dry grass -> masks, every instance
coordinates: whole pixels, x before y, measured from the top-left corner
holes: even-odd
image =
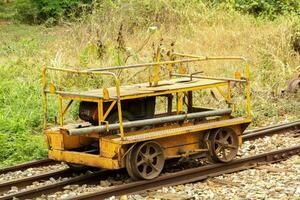
[[[292,32],[292,26],[296,23],[296,19],[284,17],[280,18],[275,21],[266,21],[258,20],[250,16],[241,15],[234,12],[227,12],[222,10],[214,11],[203,10],[202,14],[191,20],[184,20],[184,23],[171,23],[161,24],[158,31],[152,35],[147,31],[147,26],[143,25],[125,29],[122,33],[125,45],[132,55],[126,63],[135,63],[152,61],[153,53],[152,44],[158,44],[161,38],[163,38],[163,42],[167,47],[171,42],[175,42],[175,49],[181,52],[202,55],[242,55],[249,59],[251,67],[253,114],[255,121],[254,125],[258,125],[266,123],[275,123],[279,120],[288,120],[300,117],[299,109],[292,109],[299,106],[299,95],[282,96],[281,92],[286,86],[286,81],[294,77],[299,71],[299,65],[300,55],[293,51],[291,47],[290,40]],[[125,22],[114,18],[111,23],[99,22],[93,18],[87,21],[79,22],[68,27],[59,27],[53,32],[61,37],[56,37],[56,41],[48,44],[47,53],[53,55],[48,57],[52,58],[51,64],[65,66],[77,66],[83,68],[124,64],[122,58],[126,57],[126,53],[120,53],[115,49],[118,45],[117,38],[120,24]],[[123,83],[146,80],[145,74],[131,70],[123,74]],[[209,74],[218,74],[220,71],[224,73],[224,68],[217,68],[221,64],[211,63],[206,64],[199,64],[194,68],[204,70]],[[105,46],[105,53],[102,59],[98,59],[94,51],[88,50],[91,44],[96,44],[100,40]],[[137,54],[135,53],[150,36],[149,42]],[[241,65],[225,63],[225,68],[232,66],[241,66]],[[84,56],[87,58],[82,62]]]
[[[169,46],[170,42],[175,42],[175,49],[181,52],[202,55],[240,55],[248,58],[251,66],[252,98],[254,125],[260,125],[266,123],[274,123],[280,120],[290,120],[300,117],[299,109],[292,109],[299,106],[299,94],[282,97],[281,92],[286,86],[286,82],[298,73],[300,55],[294,52],[291,47],[290,42],[292,31],[292,25],[295,24],[296,19],[285,17],[279,18],[275,21],[265,21],[231,11],[219,9],[217,10],[209,9],[204,6],[197,9],[189,7],[183,12],[179,13],[170,8],[166,8],[168,15],[159,16],[159,8],[151,8],[148,14],[145,10],[139,14],[137,10],[126,12],[131,9],[127,6],[120,8],[114,8],[104,13],[95,13],[77,22],[50,28],[21,26],[14,32],[10,25],[4,26],[4,33],[9,36],[8,40],[0,42],[4,45],[15,43],[17,50],[9,53],[4,57],[0,57],[0,62],[4,66],[8,64],[16,66],[23,73],[16,75],[23,78],[25,84],[30,84],[39,80],[41,67],[47,65],[75,68],[91,68],[124,64],[124,60],[130,54],[126,64],[152,61],[153,53],[152,44],[158,45],[162,37],[164,46]],[[220,73],[233,74],[233,70],[228,67],[233,66],[238,67],[242,66],[234,63],[217,64],[213,62],[205,64],[198,64],[193,68],[204,70],[208,74],[216,75]],[[124,84],[140,81],[148,81],[143,70],[129,70],[122,73],[121,79]],[[86,84],[86,79],[70,82],[68,77],[64,76],[65,82],[72,86],[76,83],[81,85]],[[118,42],[119,27],[123,23],[122,42]],[[158,30],[153,34],[148,31],[148,26],[157,26]],[[103,81],[97,79],[92,82],[92,86],[102,85]],[[100,59],[98,53],[100,42],[103,46]],[[33,29],[32,33],[24,33],[24,29]],[[124,52],[117,49],[120,45],[125,48]],[[36,85],[36,91],[40,90]]]
[[[126,3],[119,7],[106,7],[73,23],[64,23],[57,27],[31,26],[19,24],[0,23],[0,135],[3,134],[3,139],[0,160],[10,164],[44,156],[43,137],[37,134],[38,142],[36,147],[32,142],[30,134],[21,134],[21,147],[15,147],[19,134],[6,134],[10,133],[42,133],[41,66],[57,66],[71,68],[91,68],[124,64],[124,59],[130,54],[127,64],[152,61],[153,53],[152,44],[158,45],[162,37],[164,46],[169,46],[171,42],[175,42],[175,49],[180,52],[203,55],[241,55],[246,57],[250,60],[251,68],[251,85],[252,109],[254,121],[253,126],[258,126],[296,119],[300,117],[300,93],[292,95],[282,95],[281,91],[286,87],[286,81],[300,73],[300,55],[293,51],[290,40],[294,32],[293,28],[299,19],[288,17],[282,17],[274,21],[267,21],[236,13],[230,10],[208,8],[203,5],[193,6],[198,1],[159,0],[160,4],[154,5],[151,0],[135,1],[127,0],[133,4]],[[214,62],[204,64],[197,64],[194,69],[203,70],[208,74],[217,75],[221,72],[227,75],[233,75],[232,65],[236,68],[240,66],[236,63],[225,63],[221,65]],[[67,86],[72,87],[79,85],[101,86],[111,82],[101,79],[77,79],[70,81],[71,76],[64,76],[62,80]],[[124,84],[148,80],[143,70],[129,70],[122,73],[121,79]],[[122,40],[117,41],[120,24],[123,24]],[[57,109],[57,104],[50,104],[50,113],[54,114]],[[158,30],[153,34],[147,29],[151,26],[157,26]],[[25,144],[30,151],[26,152],[22,151]],[[175,2],[175,6],[171,7],[169,2]],[[9,145],[13,144],[10,150],[4,144]],[[31,146],[36,150],[32,154]],[[122,51],[117,50],[121,44]],[[99,46],[101,55],[99,58]]]

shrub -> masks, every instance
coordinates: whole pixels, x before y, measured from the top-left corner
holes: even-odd
[[[278,15],[289,14],[299,14],[300,5],[300,1],[298,0],[234,0],[234,5],[233,3],[234,8],[245,13],[248,13],[257,16],[261,16],[270,18],[274,18]]]
[[[15,5],[17,12],[17,18],[23,22],[28,23],[40,23],[44,22],[57,23],[59,19],[64,18],[71,18],[74,16],[79,16],[85,9],[87,5],[91,5],[92,0],[16,0]]]
[[[155,21],[174,21],[175,18],[170,12],[178,16],[186,13],[187,8],[192,8],[195,10],[200,10],[205,4],[208,6],[215,6],[222,5],[228,8],[230,7],[236,10],[256,16],[266,17],[272,19],[279,15],[290,14],[299,14],[300,6],[300,0],[228,0],[224,1],[218,0],[211,0],[207,1],[195,0],[189,1],[185,0],[181,1],[175,0],[168,1],[164,0],[155,1],[145,0],[138,1],[132,0],[126,0],[121,2],[109,0],[96,1],[90,0],[16,0],[15,5],[17,13],[16,17],[22,21],[28,23],[40,23],[47,22],[53,24],[57,23],[61,18],[71,18],[80,16],[86,11],[90,11],[95,6],[102,8],[102,13],[104,14],[109,12],[110,8],[117,8],[126,9],[130,12],[128,14],[138,23],[137,16],[144,16],[150,20]],[[130,15],[134,13],[137,15]]]
[[[292,34],[291,41],[291,45],[294,51],[300,54],[300,23],[296,24],[298,23],[295,23],[292,28]]]

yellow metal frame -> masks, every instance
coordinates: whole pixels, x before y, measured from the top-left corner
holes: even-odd
[[[181,130],[171,134],[167,133],[154,135],[152,133],[158,130],[153,130],[149,132],[135,135],[133,134],[125,137],[125,141],[114,135],[101,136],[99,139],[99,143],[101,147],[100,155],[98,154],[90,154],[82,152],[72,151],[72,147],[79,143],[83,144],[89,141],[84,140],[92,139],[90,137],[82,136],[82,141],[77,140],[79,136],[69,136],[57,130],[47,130],[46,133],[50,144],[48,154],[50,159],[91,166],[109,169],[119,169],[125,166],[125,157],[129,150],[133,148],[136,143],[149,140],[159,142],[164,148],[165,159],[186,156],[208,151],[208,149],[201,148],[199,145],[199,141],[205,141],[205,133],[210,130],[222,127],[230,127],[237,133],[239,146],[242,142],[241,134],[242,132],[242,125],[251,123],[251,119],[247,118],[239,118],[229,119],[228,117],[221,120],[211,120],[207,123],[194,127],[188,131]],[[170,129],[182,127],[181,125],[169,125],[169,126],[157,128],[164,132]],[[185,154],[178,154],[178,150],[184,150]],[[192,127],[189,125],[183,125],[183,127]],[[147,137],[139,137],[143,135]]]
[[[122,124],[122,113],[120,95],[120,81],[114,72],[92,72],[81,70],[75,70],[60,68],[50,67],[46,67],[43,69],[42,78],[43,90],[44,110],[44,127],[46,130],[47,126],[47,93],[49,93],[46,88],[46,83],[47,85],[46,78],[46,74],[47,70],[59,71],[64,72],[79,74],[93,74],[108,75],[113,77],[115,81],[116,92],[117,96],[117,105],[118,113],[120,128],[120,133],[123,138],[124,136],[124,132]],[[62,128],[63,124],[63,118],[64,114],[62,106],[62,99],[63,99],[61,95],[59,95],[59,107],[60,125]],[[102,108],[101,110],[100,108],[99,117],[99,125],[102,121],[103,117]],[[103,104],[103,100],[99,100],[98,103],[98,107],[100,103],[101,108]],[[67,110],[67,106],[66,109],[64,110]]]
[[[116,74],[110,71],[111,70],[127,69],[131,68],[148,67],[155,67],[155,75],[152,83],[152,78],[149,79],[149,84],[155,87],[159,81],[159,71],[161,66],[164,66],[171,70],[175,64],[180,64],[194,62],[198,62],[214,60],[239,60],[246,63],[245,72],[245,80],[226,78],[220,78],[204,76],[192,76],[192,78],[196,78],[218,80],[223,80],[227,82],[214,84],[213,87],[217,88],[226,101],[230,103],[231,97],[231,93],[230,82],[233,81],[246,83],[246,107],[248,118],[251,116],[250,103],[250,68],[245,58],[232,56],[226,57],[208,57],[177,53],[173,53],[171,57],[180,56],[186,59],[164,61],[160,61],[160,52],[158,49],[157,56],[157,62],[123,66],[118,66],[105,68],[84,70],[76,70],[53,67],[47,67],[43,68],[42,76],[44,111],[44,128],[47,129],[48,120],[47,97],[47,93],[58,95],[59,109],[59,121],[60,127],[64,127],[64,116],[74,100],[97,102],[98,104],[98,114],[99,124],[104,123],[111,110],[117,103],[117,107],[120,129],[121,141],[125,137],[122,122],[123,124],[122,115],[121,100],[132,99],[151,96],[158,96],[173,93],[177,93],[177,113],[182,112],[183,100],[183,93],[188,91],[205,89],[208,88],[212,88],[212,86],[203,85],[187,89],[176,89],[169,91],[156,92],[144,94],[138,94],[121,97],[120,90],[120,81]],[[47,89],[47,71],[54,71],[77,74],[88,75],[94,74],[101,75],[110,76],[114,78],[117,99],[111,99],[108,97],[101,99],[97,98],[74,96],[70,97],[62,96],[63,91],[53,91],[53,88]],[[103,114],[103,103],[103,102],[112,101],[107,111]],[[217,87],[227,86],[227,94],[222,93]],[[67,106],[63,109],[63,99],[70,100]],[[103,88],[103,96],[108,93],[106,88]],[[179,75],[184,76],[184,73]]]
[[[222,119],[224,120],[213,122],[215,121],[211,120],[210,123],[199,124],[199,126],[195,125],[191,128],[188,128],[191,126],[187,125],[186,127],[187,129],[178,130],[176,133],[172,132],[173,133],[168,133],[168,130],[177,128],[179,127],[170,126],[161,130],[162,134],[157,134],[156,130],[151,132],[156,132],[153,135],[150,131],[145,134],[135,134],[133,133],[127,136],[126,135],[124,141],[117,137],[115,138],[111,137],[107,138],[103,138],[103,140],[106,140],[111,142],[109,143],[123,144],[121,145],[134,143],[144,141],[152,140],[174,136],[178,136],[180,135],[182,136],[186,134],[196,133],[199,132],[218,128],[223,127],[230,127],[232,126],[244,124],[251,123],[251,118],[245,117],[239,117],[241,118],[227,119]]]

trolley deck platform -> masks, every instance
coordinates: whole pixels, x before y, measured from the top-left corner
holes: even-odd
[[[149,87],[149,83],[143,83],[130,85],[120,86],[120,95],[121,99],[126,99],[135,98],[139,95],[146,96],[157,96],[157,93],[167,94],[177,92],[183,89],[184,91],[191,90],[197,90],[227,85],[229,81],[219,80],[211,80],[207,79],[193,78],[191,81],[190,78],[177,78],[175,79],[159,81],[157,86],[153,87]],[[99,99],[117,99],[116,91],[116,87],[111,87],[107,89],[109,96],[104,98],[103,90],[99,89],[87,91],[79,92],[57,92],[65,98],[73,98],[75,99],[79,97],[84,98],[91,98],[96,100]]]

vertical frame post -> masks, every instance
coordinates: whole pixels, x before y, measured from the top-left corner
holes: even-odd
[[[98,123],[100,126],[103,120],[103,99],[100,99],[98,102]]]
[[[124,132],[123,128],[122,113],[121,103],[120,90],[120,83],[119,79],[116,79],[116,85],[117,101],[117,106],[118,112],[119,124],[120,128],[119,126],[121,138],[122,141],[124,138]]]
[[[63,125],[63,107],[62,109],[63,100],[61,95],[58,96],[59,106],[58,104],[59,108],[59,119],[60,127],[64,126]]]
[[[48,116],[46,115],[48,115],[47,106],[47,95],[45,89],[46,91],[46,72],[47,68],[45,66],[42,71],[42,87],[43,103],[44,118],[44,122],[43,126],[45,130],[47,127],[47,122],[48,124],[47,120]]]
[[[228,81],[227,84],[228,84],[227,87],[227,100],[228,108],[229,108],[233,107],[230,105],[232,105],[231,98],[231,87],[230,83],[232,82]]]
[[[184,96],[182,92],[175,93],[177,94],[177,114],[178,114],[182,113],[183,109],[183,98]]]
[[[247,113],[250,118],[251,115],[251,110],[250,95],[250,91],[251,93],[250,88],[250,68],[248,64],[246,64],[246,73],[245,71],[246,77],[246,90],[247,106]]]
[[[161,54],[160,56],[161,52],[160,45],[157,50],[157,53],[156,58],[157,64],[155,66],[155,71],[154,80],[154,84],[152,85],[157,86],[158,84],[159,79],[160,63],[159,65]]]

